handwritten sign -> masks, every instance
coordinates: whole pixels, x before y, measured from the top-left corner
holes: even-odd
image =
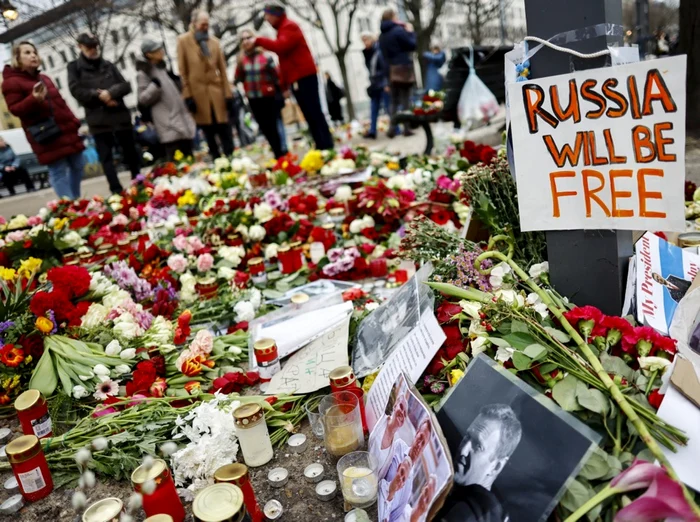
[[[581,229],[684,230],[685,132],[685,86],[686,56],[675,57],[578,72],[508,85],[521,226],[523,231]]]
[[[329,386],[329,374],[334,369],[348,364],[348,346],[350,315],[346,316],[342,321],[323,335],[313,341],[290,357],[280,372],[273,377],[265,393],[269,395],[284,394],[307,394]]]

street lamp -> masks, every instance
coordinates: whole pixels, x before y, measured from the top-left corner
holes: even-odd
[[[2,15],[5,20],[11,21],[15,21],[19,16],[19,12],[15,7],[9,0],[4,1],[0,2],[0,8],[2,11]]]

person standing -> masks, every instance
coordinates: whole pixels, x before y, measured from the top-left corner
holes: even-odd
[[[411,25],[399,21],[396,12],[390,8],[383,12],[380,28],[381,32],[379,42],[382,53],[388,64],[387,75],[391,96],[391,116],[395,115],[400,106],[404,111],[409,109],[412,90],[416,80],[413,61],[413,52],[416,48],[416,36]],[[413,134],[406,126],[404,133],[407,137]],[[388,137],[393,137],[396,131],[392,128],[388,133]]]
[[[288,89],[292,92],[306,120],[317,149],[324,150],[333,148],[333,140],[321,106],[316,65],[300,27],[294,22],[288,19],[284,6],[277,4],[267,4],[264,9],[265,20],[277,31],[277,39],[271,39],[258,37],[246,43],[244,48],[259,46],[278,55],[280,67],[280,80],[285,97],[289,96]]]
[[[328,109],[330,118],[333,123],[338,125],[343,123],[344,121],[343,113],[341,105],[341,101],[345,96],[344,90],[335,83],[328,72],[325,73],[326,84],[325,86]]]
[[[78,133],[81,124],[70,109],[50,78],[39,71],[41,63],[36,47],[30,42],[22,41],[13,49],[11,65],[4,66],[2,92],[11,113],[20,119],[29,143],[39,162],[48,166],[50,183],[59,198],[80,199],[80,185],[85,165],[83,151],[85,147]]]
[[[370,85],[367,89],[367,93],[370,99],[371,114],[370,117],[370,130],[363,136],[368,139],[376,139],[377,135],[377,123],[381,106],[383,105],[387,114],[390,114],[390,107],[391,99],[388,89],[388,73],[386,63],[383,57],[377,41],[374,35],[365,33],[361,37],[365,47],[363,51],[366,66],[369,72]]]
[[[281,107],[285,102],[280,89],[277,69],[272,57],[265,55],[261,48],[245,46],[239,57],[234,79],[234,83],[242,83],[253,115],[259,126],[260,130],[269,143],[276,158],[280,158],[284,155],[278,128],[278,122],[281,117]],[[252,30],[245,29],[240,32],[240,40],[243,44],[256,39]]]
[[[140,172],[141,164],[135,141],[130,111],[122,99],[131,92],[131,85],[124,78],[115,65],[102,57],[99,40],[90,33],[81,33],[77,40],[81,55],[68,65],[68,81],[71,94],[85,109],[86,121],[93,136],[104,172],[108,180],[110,191],[114,194],[119,194],[123,190],[114,165],[113,150],[117,143],[121,148],[124,160],[130,171],[133,180]]]
[[[32,192],[36,189],[26,169],[21,166],[19,160],[10,145],[6,143],[4,139],[0,136],[0,179],[8,190],[11,196],[16,194],[14,187],[18,181],[24,182],[27,192]]]
[[[442,90],[443,81],[443,77],[438,70],[446,63],[446,56],[444,51],[442,51],[438,45],[434,45],[430,51],[426,51],[423,55],[423,58],[426,64],[426,72],[425,91],[438,91]]]
[[[137,70],[138,102],[144,106],[150,108],[152,121],[165,152],[166,159],[171,162],[178,150],[187,157],[193,155],[193,141],[196,131],[196,125],[183,100],[178,86],[167,69],[165,61],[164,44],[147,38],[141,45],[141,50],[146,61],[138,61],[136,65]]]
[[[192,23],[190,31],[178,37],[177,44],[178,61],[182,84],[182,95],[189,110],[193,115],[197,124],[203,130],[212,158],[218,158],[221,154],[221,148],[226,156],[230,156],[234,150],[232,130],[229,124],[229,112],[234,111],[233,96],[226,69],[226,61],[218,38],[209,35],[209,14],[203,11],[195,11],[192,16]],[[222,142],[220,150],[217,138]]]

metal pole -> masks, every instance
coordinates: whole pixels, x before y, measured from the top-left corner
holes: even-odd
[[[632,233],[628,231],[590,230],[573,230],[569,231],[552,231],[547,233],[548,258],[550,266],[550,280],[556,289],[579,305],[593,304],[609,315],[621,313],[623,303],[628,262],[633,253]],[[547,39],[559,33],[603,23],[622,24],[622,11],[621,0],[558,0],[525,0],[527,34]],[[531,58],[531,78],[538,78],[605,66],[608,58],[582,59],[545,47]],[[602,36],[571,43],[566,46],[583,53],[590,53],[601,50],[614,43],[622,44],[622,36]]]

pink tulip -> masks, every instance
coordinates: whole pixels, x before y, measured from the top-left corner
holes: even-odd
[[[619,492],[623,492],[646,488],[650,486],[654,479],[661,476],[666,476],[665,470],[659,466],[643,460],[635,459],[631,465],[612,480],[610,486]]]
[[[664,472],[653,479],[647,491],[629,505],[618,512],[615,518],[615,522],[654,522],[660,520],[679,522],[695,522],[699,520],[685,499],[681,486],[670,478]]]
[[[92,415],[93,417],[97,418],[115,413],[119,412],[118,411],[117,409],[113,407],[103,406],[99,406],[97,407],[96,407]]]

